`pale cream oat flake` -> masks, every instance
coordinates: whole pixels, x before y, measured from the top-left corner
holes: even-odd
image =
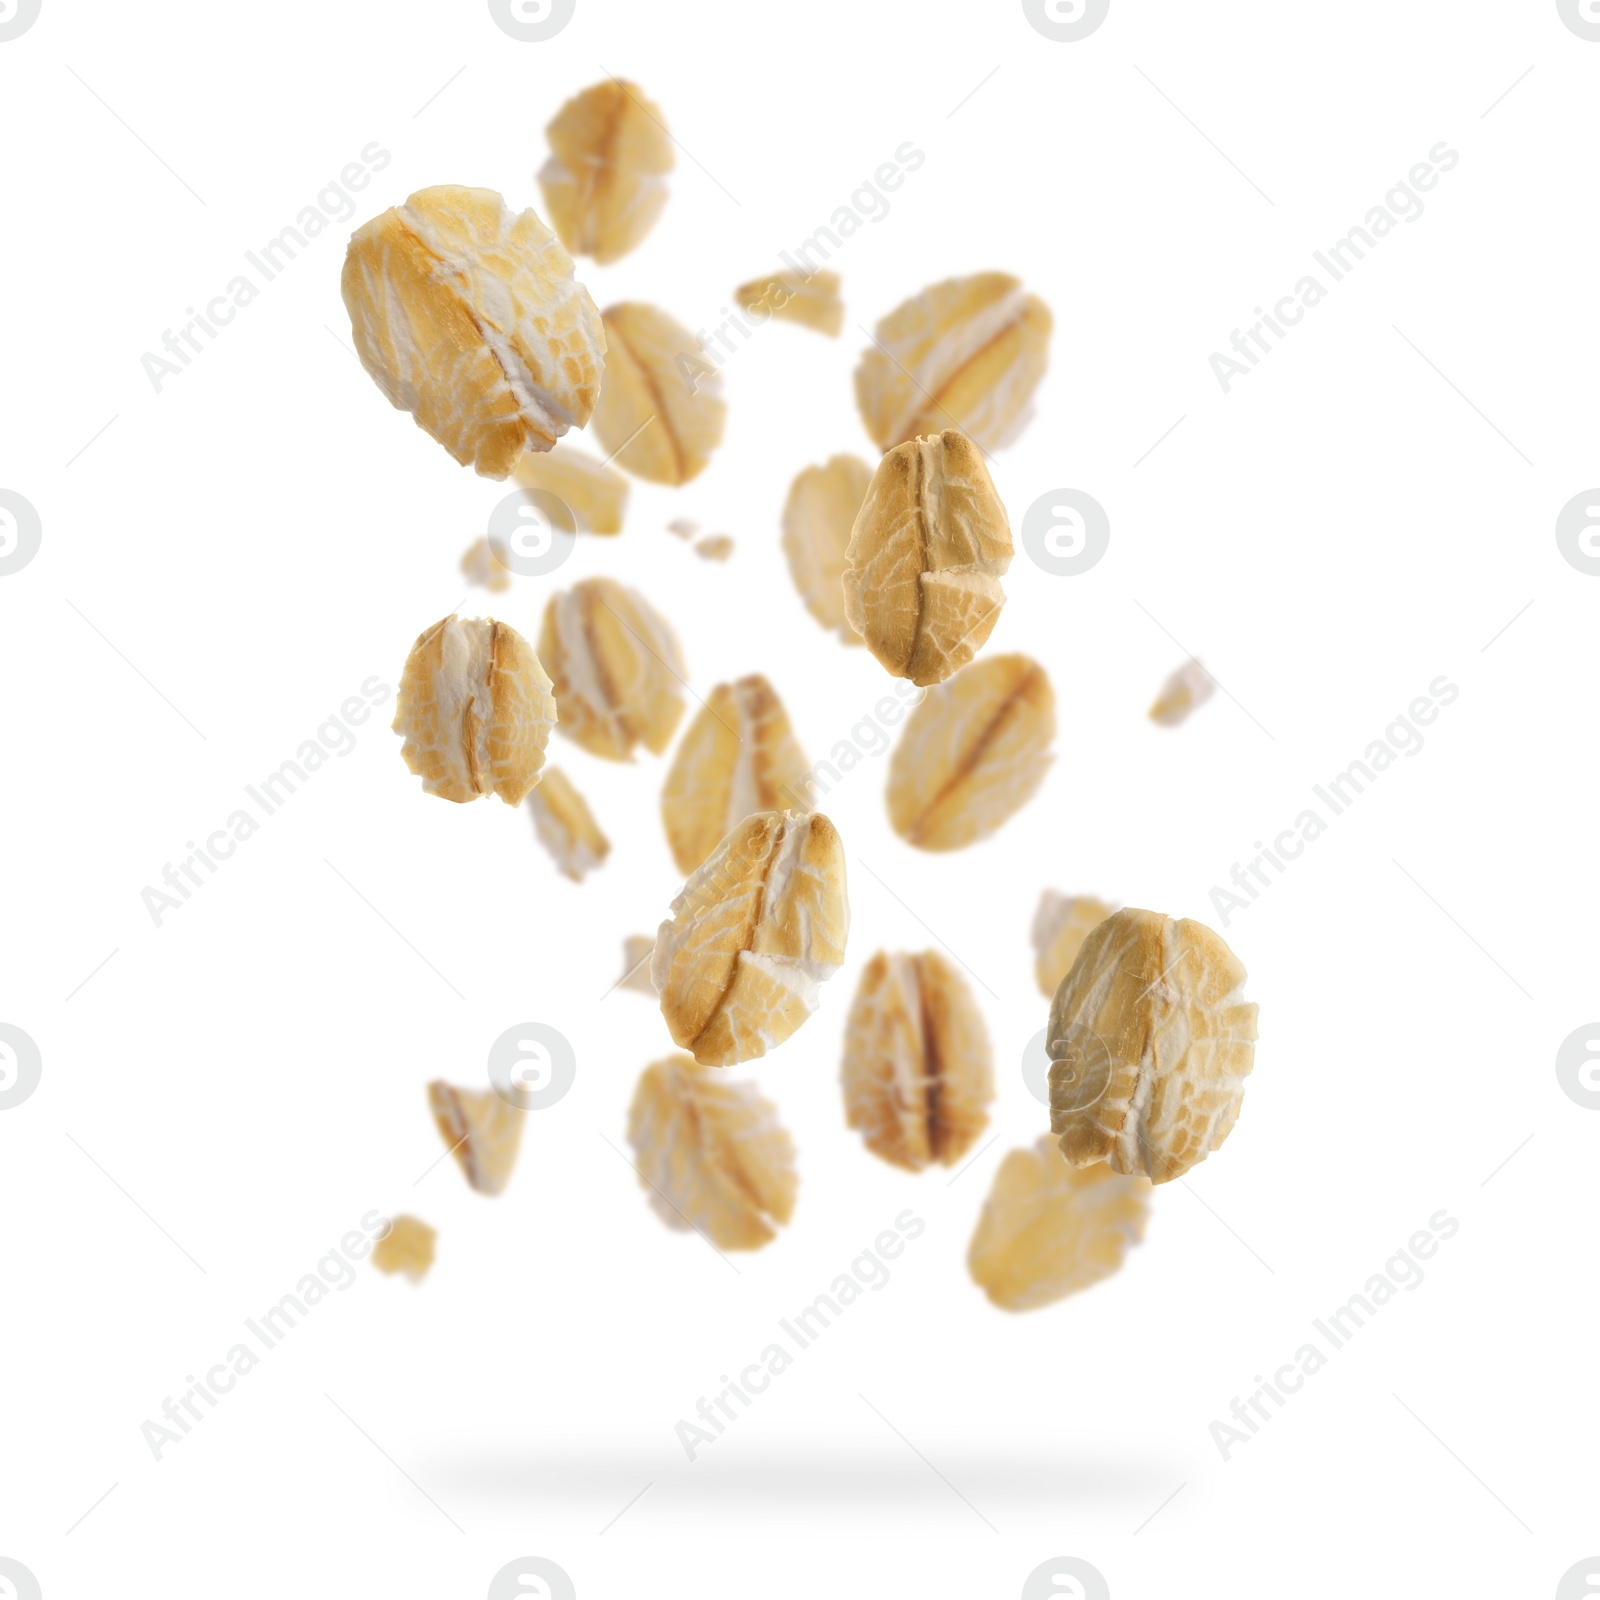
[[[399,680],[393,730],[403,736],[402,756],[410,770],[422,777],[424,792],[462,803],[495,793],[508,805],[518,806],[538,781],[556,711],[550,680],[529,643],[508,625],[484,618],[463,619],[452,615],[429,627],[414,643]]]
[[[591,753],[611,760],[628,761],[639,743],[656,755],[665,751],[684,709],[686,672],[678,642],[670,624],[637,592],[607,578],[592,578],[551,596],[542,619],[539,656],[549,667],[559,714],[558,730]]]
[[[1174,726],[1181,724],[1193,710],[1210,698],[1214,692],[1215,683],[1198,659],[1190,658],[1171,674],[1148,713],[1150,719],[1159,725]]]
[[[890,762],[886,801],[894,830],[911,845],[934,852],[960,849],[991,834],[1033,796],[1053,760],[1049,748],[1055,729],[1054,695],[1044,669],[1024,655],[999,655],[976,662],[930,692],[911,713]]]
[[[749,281],[734,290],[735,302],[746,312],[762,313],[757,320],[765,321],[768,316],[799,324],[830,337],[837,337],[843,326],[844,306],[839,296],[840,280],[838,273],[819,269],[808,274],[787,271]]]
[[[627,988],[656,999],[656,991],[650,976],[650,965],[655,943],[653,937],[629,935],[624,938],[623,971],[615,987]]]
[[[862,1132],[867,1148],[890,1164],[917,1172],[936,1162],[949,1167],[959,1161],[986,1127],[994,1089],[990,1043],[981,1012],[957,970],[935,951],[916,954],[878,952],[864,968],[847,1021],[841,1076],[848,1126]]]
[[[1014,549],[1007,517],[978,451],[963,433],[950,429],[896,446],[881,458],[854,523],[841,583],[847,620],[887,671],[923,687],[940,683],[971,661],[991,634],[1005,599],[1000,579],[1009,567]]]
[[[693,873],[729,831],[751,814],[800,806],[803,797],[800,789],[809,769],[781,700],[766,677],[756,674],[714,688],[680,742],[662,789],[661,810],[668,841],[679,871]]]
[[[571,255],[530,209],[517,214],[492,190],[446,185],[422,190],[364,225],[352,236],[343,269],[342,288],[359,360],[393,406],[406,411],[460,462],[491,478],[505,478],[525,450],[548,450],[563,433],[587,423],[598,401],[606,345],[600,316],[586,289],[576,281]]]
[[[765,1055],[794,1033],[819,1005],[819,985],[843,963],[849,918],[843,846],[833,825],[824,815],[769,812],[752,815],[736,826],[689,878],[658,932],[651,973],[671,1037],[704,1065],[723,1066]]]
[[[695,553],[703,559],[726,563],[733,552],[736,543],[731,536],[724,534],[714,534],[701,539],[693,546]]]
[[[621,532],[629,487],[627,480],[601,461],[564,442],[545,454],[530,452],[520,457],[513,471],[514,480],[524,489],[552,494],[568,508],[578,529],[600,535],[613,535]]]
[[[994,1305],[1009,1311],[1035,1310],[1093,1285],[1120,1270],[1128,1247],[1141,1242],[1148,1217],[1150,1186],[1143,1178],[1119,1175],[1103,1165],[1077,1169],[1064,1159],[1051,1138],[1043,1135],[1032,1148],[1012,1149],[1000,1166],[968,1249],[968,1272]]]
[[[712,368],[695,336],[663,311],[642,303],[619,303],[603,312],[606,341],[605,372],[593,418],[595,434],[616,464],[638,477],[668,485],[685,485],[704,469],[723,434],[725,414],[720,375]]]
[[[946,428],[960,428],[984,451],[1010,444],[1031,417],[1031,397],[1046,367],[1052,318],[1042,301],[1023,291],[1017,279],[1002,273],[988,272],[935,283],[882,319],[875,329],[873,346],[864,353],[855,375],[856,398],[868,432],[881,449]]]
[[[503,592],[511,587],[511,573],[497,554],[493,545],[488,537],[481,537],[470,546],[461,558],[460,569],[470,583],[483,587],[494,593]]]
[[[1079,1167],[1105,1161],[1118,1173],[1142,1173],[1158,1184],[1179,1177],[1223,1143],[1237,1119],[1257,1037],[1257,1005],[1241,998],[1246,970],[1219,935],[1202,924],[1126,907],[1092,929],[1052,1001],[1047,1031],[1052,1128],[1067,1159]]]
[[[477,1091],[458,1088],[438,1079],[428,1085],[429,1103],[442,1139],[457,1161],[471,1189],[490,1196],[501,1194],[510,1180],[520,1146],[526,1113],[510,1104],[493,1090]]]
[[[628,1136],[651,1207],[671,1229],[698,1231],[721,1250],[756,1249],[768,1243],[791,1217],[798,1187],[793,1141],[778,1120],[775,1108],[752,1086],[703,1067],[687,1056],[676,1054],[650,1064],[641,1075],[629,1113]]]
[[[375,1268],[388,1275],[402,1272],[413,1285],[420,1283],[427,1274],[435,1259],[436,1230],[412,1216],[402,1215],[392,1219],[389,1232],[373,1244],[370,1258]]]
[[[635,84],[613,78],[590,87],[567,101],[545,129],[552,153],[537,177],[555,229],[570,252],[607,264],[630,252],[652,228],[668,198],[666,176],[674,167],[674,148],[659,108],[647,100]]]
[[[599,827],[586,801],[560,768],[546,767],[540,783],[529,795],[526,802],[540,843],[548,850],[562,873],[574,881],[581,881],[587,872],[601,865],[611,850],[610,843]]]
[[[1069,897],[1053,889],[1044,889],[1032,924],[1031,935],[1036,957],[1035,972],[1040,991],[1048,998],[1053,996],[1072,964],[1087,934],[1117,908],[1092,896]]]
[[[821,465],[807,466],[792,482],[782,514],[782,544],[794,583],[809,612],[823,627],[836,631],[845,644],[858,645],[864,642],[847,618],[842,582],[852,530],[872,477],[872,470],[856,456],[839,453]]]
[[[690,540],[699,532],[700,524],[688,518],[675,518],[667,524],[668,531],[678,538],[685,540]]]

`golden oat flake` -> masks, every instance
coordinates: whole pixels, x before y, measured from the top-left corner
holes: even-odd
[[[505,479],[525,450],[548,451],[566,431],[587,424],[600,392],[606,340],[598,309],[575,275],[571,255],[531,209],[514,214],[493,190],[448,185],[425,189],[365,224],[351,238],[341,280],[359,360],[393,406],[406,411],[460,462],[491,478]]]

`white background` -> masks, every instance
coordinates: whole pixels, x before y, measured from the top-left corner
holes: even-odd
[[[1561,1094],[1552,1065],[1560,1040],[1596,1015],[1593,621],[1600,585],[1559,556],[1557,510],[1597,480],[1594,180],[1600,55],[1546,4],[1214,6],[1119,1],[1091,39],[1050,43],[1010,4],[655,5],[587,0],[552,42],[514,42],[481,5],[154,8],[46,1],[34,28],[0,47],[0,141],[6,150],[0,482],[40,511],[42,552],[0,586],[5,829],[0,1016],[38,1041],[43,1084],[0,1121],[0,1554],[26,1563],[46,1594],[479,1595],[514,1556],[557,1560],[584,1596],[1014,1595],[1048,1557],[1091,1561],[1116,1595],[1553,1594],[1563,1571],[1596,1551],[1594,1186],[1600,1117]],[[728,432],[707,473],[682,491],[635,483],[622,537],[584,540],[560,573],[466,601],[534,636],[548,594],[598,572],[639,585],[679,629],[696,692],[755,669],[772,677],[815,761],[887,690],[881,668],[818,630],[790,586],[776,525],[793,474],[841,449],[871,455],[849,382],[867,326],[930,281],[991,267],[1016,272],[1056,315],[1037,419],[994,469],[1015,526],[1038,495],[1070,485],[1107,507],[1110,554],[1085,577],[1049,577],[1019,551],[990,648],[1035,654],[1058,692],[1057,759],[1043,792],[993,839],[953,856],[921,856],[886,826],[883,758],[864,762],[825,800],[849,851],[851,952],[803,1032],[747,1072],[778,1105],[801,1150],[800,1203],[778,1242],[729,1263],[658,1221],[617,1150],[636,1075],[669,1044],[654,1006],[613,983],[625,934],[653,930],[678,886],[657,815],[663,759],[612,766],[553,742],[616,847],[587,883],[560,878],[521,814],[424,798],[381,714],[158,930],[139,895],[374,673],[392,686],[413,637],[463,597],[457,561],[505,490],[464,470],[383,399],[352,357],[337,280],[348,231],[419,186],[461,181],[537,207],[544,124],[568,96],[611,72],[639,81],[681,141],[668,209],[641,249],[609,269],[578,264],[598,303],[646,298],[698,329],[910,139],[928,160],[837,256],[848,312],[839,341],[774,324],[727,364]],[[997,1162],[1047,1125],[1017,1066],[1043,1018],[1027,927],[1045,885],[1219,923],[1208,894],[1442,673],[1460,699],[1228,932],[1261,1007],[1257,1067],[1227,1149],[1156,1196],[1147,1240],[1113,1281],[1028,1316],[995,1311],[966,1277],[964,1250]],[[858,971],[873,951],[941,944],[969,967],[996,1045],[998,1137],[963,1174],[905,1175],[868,1156],[842,1122],[837,1046]],[[139,1429],[370,1210],[418,1213],[439,1229],[439,1263],[420,1289],[363,1267],[158,1465]],[[573,1092],[531,1121],[509,1193],[485,1201],[439,1155],[424,1082],[479,1083],[491,1040],[533,1018],[562,1030],[580,1063]],[[691,1465],[673,1428],[908,1206],[928,1224],[893,1271]],[[1259,368],[1224,396],[1207,359],[1444,139],[1461,162]],[[1259,1435],[1224,1463],[1207,1430],[1442,1207],[1461,1231]],[[160,395],[139,363],[372,140],[390,167]],[[1161,680],[1193,650],[1228,688],[1177,731],[1144,719]],[[679,514],[738,539],[726,568],[704,563],[664,529]]]

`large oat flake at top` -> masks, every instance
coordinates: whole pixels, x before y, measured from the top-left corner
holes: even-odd
[[[841,582],[847,619],[886,671],[924,687],[940,683],[971,661],[991,634],[1005,600],[1000,580],[1012,560],[1013,546],[1006,513],[977,449],[966,435],[952,428],[898,445],[881,458],[854,523]]]
[[[400,677],[392,729],[403,736],[402,756],[411,771],[422,777],[424,791],[461,804],[494,793],[508,805],[519,806],[539,779],[557,709],[550,681],[529,643],[507,625],[488,618],[461,618],[451,615],[424,631],[413,645]]]
[[[855,373],[856,397],[866,428],[881,450],[943,428],[959,428],[986,451],[1012,442],[1030,418],[1032,395],[1046,367],[1052,319],[1048,308],[1007,273],[987,272],[934,284],[881,319]]]
[[[911,845],[931,852],[964,848],[995,831],[1034,794],[1049,768],[1055,727],[1054,694],[1043,668],[1024,655],[992,656],[971,665],[931,691],[909,716],[890,762],[887,789],[888,816],[896,832]]]
[[[552,154],[537,175],[553,225],[569,251],[606,265],[631,251],[652,228],[667,200],[666,176],[675,164],[673,145],[660,112],[634,84],[612,78],[588,88],[565,103],[545,129]]]
[[[506,478],[525,449],[546,451],[570,428],[584,426],[597,403],[606,339],[597,308],[575,276],[571,255],[531,209],[514,214],[493,190],[447,185],[424,189],[367,223],[350,238],[341,285],[360,361],[393,405],[408,412],[460,462],[491,478]]]
[[[1106,1161],[1117,1173],[1145,1174],[1156,1184],[1177,1178],[1223,1143],[1237,1118],[1257,1039],[1257,1006],[1241,998],[1246,970],[1219,935],[1198,922],[1125,907],[1091,930],[1051,1003],[1047,1035],[1052,1128],[1067,1159],[1080,1167]]]
[[[803,787],[809,769],[781,700],[766,677],[756,674],[714,688],[679,744],[663,788],[661,804],[664,825],[677,868],[687,875],[701,864],[730,829],[753,813],[807,805]]]
[[[843,846],[834,825],[824,815],[769,812],[750,816],[731,831],[685,884],[658,933],[650,972],[671,1037],[704,1065],[724,1066],[764,1055],[792,1035],[819,1005],[819,985],[843,963],[849,918]]]

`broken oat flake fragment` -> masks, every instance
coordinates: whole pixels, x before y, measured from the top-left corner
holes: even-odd
[[[371,1260],[376,1269],[388,1275],[402,1273],[414,1285],[420,1283],[430,1270],[435,1258],[436,1230],[412,1216],[400,1215],[392,1219],[389,1232],[376,1240],[372,1247]]]
[[[548,850],[562,873],[576,882],[604,862],[610,850],[610,843],[599,827],[586,801],[560,768],[545,768],[540,784],[529,795],[526,802],[540,843]]]
[[[508,1183],[518,1155],[526,1112],[513,1106],[494,1090],[476,1091],[458,1088],[438,1079],[428,1084],[429,1105],[448,1151],[454,1155],[471,1189],[490,1196],[501,1194]]]

